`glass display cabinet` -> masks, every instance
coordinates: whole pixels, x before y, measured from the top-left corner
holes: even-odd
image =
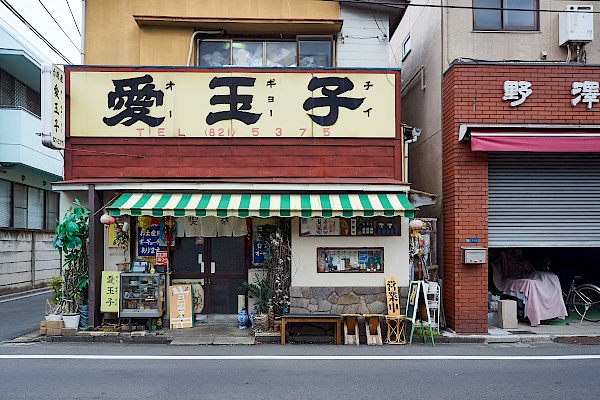
[[[125,318],[157,318],[163,315],[165,308],[165,274],[130,273],[120,273],[119,300],[119,316]]]
[[[317,248],[317,272],[371,272],[380,273],[384,272],[383,259],[383,247],[370,247],[366,248]]]

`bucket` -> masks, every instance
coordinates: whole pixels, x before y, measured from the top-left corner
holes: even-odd
[[[67,328],[73,328],[78,329],[79,325],[80,315],[78,314],[63,314],[62,318],[64,322],[64,327]]]
[[[57,321],[62,320],[62,314],[49,314],[51,315],[46,315],[46,317],[45,317],[47,321]]]

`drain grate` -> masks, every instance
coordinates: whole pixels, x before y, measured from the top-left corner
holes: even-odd
[[[535,335],[536,333],[532,331],[524,330],[510,330],[509,333],[513,334],[517,334],[521,335],[526,334],[531,334]]]
[[[574,336],[570,337],[560,337],[555,339],[555,342],[565,344],[591,345],[600,345],[600,336]]]

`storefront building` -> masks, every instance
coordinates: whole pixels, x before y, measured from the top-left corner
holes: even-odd
[[[43,93],[46,89],[41,79],[43,66],[50,61],[4,21],[0,18],[0,293],[20,291],[44,286],[49,279],[60,273],[60,256],[51,245],[59,209],[59,193],[51,190],[51,182],[62,179],[63,162],[60,151],[45,147],[40,136],[43,130],[42,115]]]
[[[103,307],[100,293],[102,272],[145,267],[146,261],[160,271],[157,255],[167,253],[169,280],[197,287],[196,312],[202,315],[237,313],[245,301],[242,283],[251,278],[252,268],[266,265],[276,252],[286,264],[288,301],[278,311],[304,312],[381,312],[385,310],[384,276],[396,276],[400,287],[408,287],[408,220],[415,212],[407,197],[409,186],[403,178],[404,140],[400,119],[399,83],[401,71],[387,68],[387,38],[390,27],[388,14],[381,8],[378,21],[362,6],[341,6],[336,2],[305,1],[283,11],[278,1],[264,1],[266,10],[235,10],[228,1],[215,8],[200,4],[185,7],[179,2],[158,2],[151,14],[137,1],[115,8],[110,2],[88,1],[86,8],[86,66],[66,66],[67,108],[67,150],[65,156],[65,181],[53,184],[65,193],[64,205],[76,198],[85,199],[96,216],[90,219],[90,321],[97,324]],[[370,66],[351,60],[359,45],[351,31],[377,28],[376,45],[370,45]],[[105,35],[130,37],[121,48],[109,45]],[[116,217],[117,231],[99,223],[103,213]],[[119,242],[124,230],[129,236],[128,246]],[[272,237],[285,244],[275,252]],[[348,22],[345,40],[340,29]]]
[[[597,102],[600,50],[597,38],[600,24],[593,1],[568,3],[550,0],[529,0],[521,2],[522,10],[509,2],[499,2],[498,8],[491,9],[474,0],[458,0],[449,7],[430,7],[428,1],[414,0],[405,13],[391,41],[396,57],[390,57],[390,64],[402,67],[402,122],[423,129],[417,142],[411,144],[407,179],[420,190],[441,194],[441,201],[421,209],[418,216],[437,218],[439,259],[446,327],[460,333],[488,333],[489,296],[497,294],[493,267],[504,253],[530,263],[535,270],[555,273],[565,291],[575,275],[582,275],[586,283],[599,283],[597,264],[589,261],[598,257],[600,199],[598,195],[599,154],[598,141],[600,109]],[[464,249],[485,252],[484,263],[465,263]]]
[[[479,246],[489,247],[489,264],[497,263],[501,254],[507,252],[530,263],[537,271],[547,270],[559,276],[562,288],[567,288],[575,275],[583,275],[587,282],[598,282],[600,275],[592,260],[597,259],[600,249],[600,226],[598,218],[600,210],[600,108],[596,104],[600,95],[596,89],[600,68],[595,66],[555,65],[521,65],[456,63],[448,70],[443,82],[446,97],[444,119],[444,174],[453,177],[444,182],[444,206],[445,271],[448,283],[460,289],[446,294],[471,302],[470,315],[481,314],[482,326],[487,328],[487,303],[488,283],[494,272],[492,267],[466,265],[461,261],[460,247],[471,246],[476,238]]]

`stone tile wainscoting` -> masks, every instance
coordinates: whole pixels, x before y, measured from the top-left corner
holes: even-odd
[[[295,314],[327,313],[334,314],[387,314],[385,287],[290,287],[291,302],[290,313]],[[330,341],[333,332],[331,324],[316,324],[291,325],[287,330],[289,334],[289,341],[308,341],[315,342]],[[404,313],[408,294],[408,287],[400,287],[401,309]],[[361,318],[359,327],[361,336],[365,336],[363,319]]]
[[[385,286],[379,287],[290,287],[290,293],[291,301],[290,314],[297,314],[322,313],[341,314],[348,313],[371,314],[386,314],[386,301]],[[408,287],[400,287],[401,309],[405,310]]]

